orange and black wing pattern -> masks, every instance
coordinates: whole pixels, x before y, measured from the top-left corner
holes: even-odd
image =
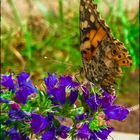
[[[101,19],[99,12],[97,10],[97,5],[90,0],[80,0],[80,49],[82,57],[83,63],[83,68],[84,74],[87,79],[95,84],[98,84],[106,90],[110,92],[113,92],[109,89],[111,89],[115,82],[115,78],[120,77],[122,73],[121,66],[129,66],[132,64],[132,60],[127,50],[124,46],[123,43],[113,37],[109,27],[105,24],[105,20]]]

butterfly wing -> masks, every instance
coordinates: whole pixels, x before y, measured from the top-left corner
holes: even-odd
[[[94,51],[102,39],[105,38],[106,34],[106,30],[104,29],[103,28],[98,20],[99,20],[99,14],[96,9],[97,9],[97,5],[92,3],[92,1],[90,0],[81,0],[80,3],[80,37],[81,45],[80,50],[81,48],[81,52],[83,55],[84,59],[88,59],[87,60],[91,59],[93,54],[94,54]],[[107,28],[106,27],[107,31],[109,30],[108,26]],[[104,23],[103,19],[101,22]]]
[[[110,89],[115,82],[115,78],[120,76],[122,73],[120,66],[128,66],[132,64],[132,62],[131,58],[128,54],[127,50],[124,46],[119,40],[115,39],[111,33],[110,28],[105,24],[104,20],[101,19],[97,10],[97,5],[93,3],[92,4],[92,0],[80,0],[80,43],[81,41],[80,47],[83,63],[83,68],[85,76],[87,79],[95,84],[98,84],[106,90],[110,92],[112,92]]]

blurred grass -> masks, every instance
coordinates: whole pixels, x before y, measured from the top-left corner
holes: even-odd
[[[44,5],[44,0],[40,0],[28,1],[24,0],[22,1],[31,7],[34,5],[37,7],[40,12],[40,14],[28,11],[25,12],[29,13],[26,18],[22,17],[21,13],[14,0],[7,0],[7,4],[10,8],[12,13],[12,17],[5,14],[2,14],[1,21],[1,58],[2,73],[6,72],[15,72],[17,73],[23,70],[30,72],[34,77],[41,78],[45,76],[47,72],[55,72],[59,74],[71,74],[75,73],[79,71],[79,66],[82,66],[81,58],[79,50],[80,43],[79,38],[79,10],[78,1],[70,0],[65,1],[63,0],[55,0],[56,7],[51,7]],[[129,76],[136,71],[139,67],[139,44],[138,46],[139,38],[139,11],[135,9],[135,15],[132,19],[129,15],[130,11],[126,11],[122,4],[122,0],[117,0],[117,3],[114,9],[114,3],[107,0],[104,1],[104,3],[107,7],[109,9],[106,15],[104,15],[104,8],[100,0],[96,0],[96,2],[99,6],[98,11],[101,11],[101,15],[105,18],[107,23],[111,29],[115,37],[121,40],[125,45],[128,49],[132,57],[133,61],[133,66],[125,70],[125,76],[120,80],[119,85],[123,92],[123,83],[129,81]],[[52,1],[46,1],[47,4]],[[4,13],[4,9],[2,9],[3,13]],[[9,18],[10,22],[7,20]]]

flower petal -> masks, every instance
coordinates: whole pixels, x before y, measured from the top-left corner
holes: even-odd
[[[67,133],[70,131],[70,127],[69,127],[62,125],[58,128],[58,132],[57,132],[60,137],[64,139],[66,139],[68,135]]]
[[[12,75],[4,75],[1,77],[1,81],[0,84],[5,87],[9,90],[10,90],[14,91],[16,87],[16,84],[15,86],[14,82],[12,78]]]
[[[103,94],[103,96],[100,100],[101,106],[104,108],[108,108],[106,107],[111,106],[116,98],[116,96],[114,96],[106,92],[101,93]]]
[[[55,129],[53,129],[46,131],[42,136],[42,138],[40,139],[45,140],[55,140]]]
[[[101,140],[94,134],[96,133],[92,132],[89,140]]]
[[[30,75],[30,74],[25,72],[21,72],[19,76],[17,76],[17,78],[19,86],[21,86],[26,83]]]
[[[70,93],[70,103],[73,104],[74,104],[78,96],[78,92],[80,91],[77,90],[71,90]]]
[[[113,105],[115,106],[109,106],[109,107],[104,110],[106,111],[104,111],[108,118],[111,119],[117,120],[121,121],[125,119],[129,113],[129,112],[126,108],[119,106]]]
[[[8,135],[10,136],[11,140],[21,140],[20,133],[14,128],[10,128],[12,129],[8,130]]]
[[[10,104],[11,108],[15,110],[19,110],[20,109],[20,105],[17,103],[13,101],[11,101]]]
[[[82,127],[78,130],[77,135],[81,138],[89,138],[91,133],[90,132],[88,125],[89,124],[84,123]]]
[[[95,133],[96,135],[103,140],[107,140],[108,135],[113,131],[113,128],[109,127],[110,128],[105,129],[107,128],[103,129],[102,129],[99,131],[97,132],[96,130]]]
[[[65,87],[58,87],[60,88],[55,88],[52,90],[52,94],[55,98],[55,99],[61,103],[61,104],[65,104],[66,100],[66,96]]]
[[[86,101],[89,106],[93,111],[97,111],[97,109],[99,105],[99,99],[97,94],[95,95],[90,96],[92,97],[88,97],[90,98]]]
[[[16,92],[16,96],[15,96],[17,100],[23,104],[26,104],[28,96],[38,91],[36,89],[33,85],[32,87],[30,84],[27,86],[19,87],[21,88],[17,91]]]
[[[44,81],[47,87],[47,88],[51,89],[54,88],[58,80],[57,79],[56,75],[54,74],[52,74],[48,73],[48,77],[43,79],[45,80]]]
[[[29,116],[27,113],[22,110],[17,110],[11,109],[8,114],[9,118],[12,120],[22,120],[24,118],[28,118]]]
[[[32,116],[31,126],[35,134],[39,133],[40,131],[46,128],[49,123],[48,124],[47,118],[44,117],[38,114],[32,114],[31,118]]]
[[[62,75],[59,79],[59,86],[70,87],[70,88],[74,88],[79,86],[79,83],[78,82],[74,82],[72,79],[72,77],[68,76],[63,76],[62,78]]]
[[[75,117],[75,120],[80,121],[85,119],[86,115],[83,113],[84,114],[80,114]]]

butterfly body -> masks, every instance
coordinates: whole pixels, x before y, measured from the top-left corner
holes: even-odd
[[[131,57],[129,55],[127,50],[124,46],[123,43],[116,39],[115,39],[111,33],[110,28],[105,24],[104,20],[101,19],[97,10],[97,5],[93,3],[92,4],[92,0],[81,0],[80,3],[80,36],[81,42],[80,49],[82,57],[83,63],[83,71],[86,78],[93,83],[96,84],[100,85],[103,89],[111,93],[112,92],[114,91],[115,79],[116,78],[120,77],[122,75],[121,66],[130,66],[132,63]]]

